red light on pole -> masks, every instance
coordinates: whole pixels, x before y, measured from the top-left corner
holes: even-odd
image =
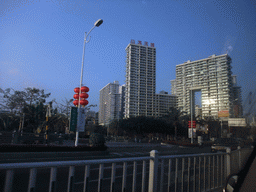
[[[89,101],[88,103],[88,100],[80,100],[80,105],[84,106],[88,105]]]
[[[79,94],[74,94],[73,98],[77,100],[79,99]]]
[[[81,92],[89,92],[89,88],[85,86],[82,86],[81,88]]]
[[[81,93],[80,98],[81,98],[85,99],[89,97],[90,96],[86,93]]]
[[[78,87],[75,88],[74,91],[76,94],[75,93],[73,97],[75,100],[73,102],[74,105],[77,106],[79,105],[79,96],[80,98],[80,105],[84,106],[83,107],[87,105],[88,105],[89,101],[88,103],[88,100],[85,100],[90,96],[85,92],[89,92],[89,88],[85,86],[82,86],[81,89],[81,95],[80,92],[80,88]]]
[[[196,121],[193,121],[193,128],[196,128]]]
[[[80,92],[80,88],[78,87],[77,86],[74,90],[75,93],[79,93]]]
[[[192,124],[193,128],[196,128],[196,121],[192,121],[193,126]],[[191,128],[191,121],[188,121],[188,127]]]
[[[78,106],[78,100],[74,100],[73,103],[75,106]]]

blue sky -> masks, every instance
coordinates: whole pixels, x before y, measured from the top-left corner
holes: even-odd
[[[85,56],[84,79],[83,83],[90,88],[89,99],[90,104],[99,104],[99,90],[109,83],[118,80],[121,84],[125,84],[125,49],[132,39],[155,44],[156,50],[156,92],[163,90],[170,92],[170,80],[175,79],[175,66],[189,60],[199,60],[214,54],[218,55],[228,53],[232,59],[233,74],[237,76],[238,83],[242,88],[242,96],[244,101],[250,91],[254,92],[256,83],[256,42],[256,3],[252,1],[232,0],[228,1],[218,0],[209,1],[205,0],[182,0],[178,1],[164,0],[155,1],[149,0],[84,1],[80,0],[66,1],[57,1],[53,0],[43,1],[17,0],[0,1],[0,88],[4,89],[10,87],[16,90],[22,90],[27,87],[36,87],[51,93],[51,99],[55,98],[59,102],[65,99],[73,98],[75,87],[79,86],[81,69],[84,33],[89,31],[98,19],[104,19],[103,23],[99,28],[95,28],[91,34],[91,41],[86,45]],[[92,110],[98,111],[98,106]]]

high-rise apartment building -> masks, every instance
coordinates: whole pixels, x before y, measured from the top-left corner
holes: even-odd
[[[114,81],[114,83],[110,83],[108,84],[100,90],[100,95],[99,114],[99,124],[102,125],[108,125],[111,121],[115,119],[119,119],[123,118],[124,110],[124,89],[125,91],[124,85],[120,86],[118,81]]]
[[[131,42],[126,48],[126,75],[125,98],[125,117],[127,118],[137,116],[154,116],[154,99],[156,83],[156,49],[152,42],[149,47],[148,42],[144,42],[144,46],[140,40],[137,45],[133,39]]]
[[[182,64],[176,65],[176,94],[178,98],[178,109],[185,111],[190,114],[192,105],[193,114],[195,114],[195,92],[201,91],[202,117],[211,116],[214,118],[218,118],[218,112],[223,111],[229,111],[229,116],[232,117],[234,116],[234,112],[233,108],[235,100],[234,90],[239,90],[235,89],[232,81],[231,62],[231,58],[226,54],[217,56],[213,55],[205,59],[194,61],[188,61]]]

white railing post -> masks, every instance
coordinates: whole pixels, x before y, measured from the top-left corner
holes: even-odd
[[[116,170],[116,163],[112,163],[112,167],[111,180],[111,188],[110,192],[114,192],[115,188],[115,184]]]
[[[99,171],[98,187],[98,192],[101,192],[102,190],[103,175],[104,168],[104,164],[100,164]]]
[[[75,167],[74,166],[70,166],[69,169],[68,184],[68,192],[73,192],[74,184],[74,179]]]
[[[160,180],[160,192],[163,192],[164,180],[164,159],[162,159],[161,162],[161,171],[160,175],[161,173]]]
[[[230,159],[231,153],[231,149],[229,146],[226,150],[226,178],[230,175],[231,167],[230,162],[231,164]]]
[[[159,152],[157,150],[153,150],[150,152],[150,156],[154,159],[150,159],[149,172],[149,183],[148,192],[157,192],[157,182],[158,166],[158,156]]]
[[[83,192],[88,192],[89,190],[89,184],[90,170],[90,165],[86,165],[85,168],[84,183],[84,187]]]
[[[124,162],[123,165],[123,175],[122,188],[122,192],[125,192],[126,190],[126,186],[127,172],[127,162]]]
[[[137,170],[137,163],[138,162],[134,161],[133,174],[133,181],[132,192],[136,192],[136,184]]]
[[[50,181],[49,188],[49,192],[56,192],[56,181],[57,171],[57,167],[53,167],[51,168]]]
[[[12,191],[12,186],[13,180],[14,170],[7,170],[6,174],[5,185],[4,192],[7,192]]]
[[[36,168],[32,168],[31,170],[30,168],[30,174],[29,181],[28,192],[32,192],[35,191],[36,177],[37,173],[37,169]]]
[[[146,161],[143,161],[142,176],[142,192],[146,192],[146,188],[145,190],[146,186],[145,182],[146,178]]]

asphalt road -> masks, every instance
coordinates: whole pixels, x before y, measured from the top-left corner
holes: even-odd
[[[109,142],[106,144],[108,147],[107,151],[99,152],[58,152],[56,153],[52,152],[24,153],[1,153],[0,159],[0,163],[17,163],[25,162],[60,161],[82,160],[97,159],[102,159],[115,158],[130,157],[145,156],[149,156],[150,151],[155,150],[159,151],[159,155],[170,155],[185,154],[206,153],[210,153],[211,151],[210,147],[206,147],[202,148],[196,147],[193,148],[189,147],[186,148],[172,145],[150,144],[144,143],[131,143],[113,142]],[[64,143],[68,145],[73,145],[73,143]]]

